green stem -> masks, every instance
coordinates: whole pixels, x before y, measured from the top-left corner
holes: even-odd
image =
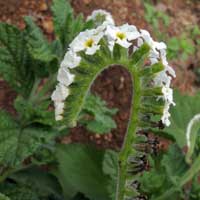
[[[141,94],[140,79],[138,74],[136,70],[137,69],[132,66],[130,67],[131,71],[133,86],[133,90],[131,106],[131,110],[129,124],[128,126],[126,135],[122,149],[119,155],[119,159],[118,174],[119,172],[118,178],[118,182],[116,199],[119,200],[123,200],[126,191],[124,191],[126,182],[127,174],[127,162],[128,158],[131,154],[133,152],[132,145],[136,135],[136,131],[138,123],[138,117],[140,101]]]

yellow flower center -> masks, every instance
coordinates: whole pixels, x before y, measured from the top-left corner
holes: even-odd
[[[126,36],[125,33],[119,32],[117,32],[116,35],[118,38],[122,40],[125,39]]]
[[[91,38],[89,39],[85,42],[85,47],[92,47],[93,43],[94,45],[94,40]]]

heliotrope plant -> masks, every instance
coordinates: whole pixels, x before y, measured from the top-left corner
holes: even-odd
[[[101,10],[94,11],[88,19],[94,21],[96,28],[87,30],[78,34],[71,43],[60,66],[57,77],[58,83],[55,90],[52,95],[52,99],[55,107],[55,119],[70,127],[74,127],[77,122],[88,93],[93,82],[100,73],[105,69],[115,65],[123,67],[128,70],[131,75],[133,88],[131,106],[131,112],[124,142],[118,157],[118,176],[116,194],[116,199],[121,200],[127,200],[139,196],[132,186],[138,174],[143,166],[142,160],[144,153],[132,147],[143,142],[143,138],[137,133],[150,129],[155,128],[160,120],[163,125],[170,126],[170,116],[169,109],[171,105],[176,105],[173,101],[173,91],[170,87],[171,79],[176,76],[174,71],[169,65],[166,58],[166,45],[162,42],[157,42],[153,40],[148,31],[136,28],[135,26],[127,24],[120,26],[115,26],[114,21],[109,13]]]

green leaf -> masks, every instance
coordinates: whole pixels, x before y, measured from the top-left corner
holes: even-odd
[[[115,152],[111,150],[107,150],[105,153],[103,163],[103,171],[106,175],[110,176],[110,179],[107,187],[110,194],[111,199],[114,200],[116,195],[117,182],[118,170],[118,154]]]
[[[87,129],[92,132],[101,134],[106,133],[108,133],[112,130],[110,129],[116,128],[116,124],[112,117],[117,111],[117,109],[111,109],[106,106],[106,102],[99,97],[91,94],[87,96],[85,103],[83,107],[82,112],[80,115],[80,123],[81,123],[86,126]]]
[[[163,153],[159,153],[159,155],[152,157],[150,155],[150,170],[143,173],[141,177],[138,178],[139,182],[141,185],[140,189],[142,193],[147,195],[149,200],[153,200],[157,199],[161,200],[167,198],[162,198],[163,193],[166,193],[167,197],[172,197],[176,199],[183,199],[181,198],[180,198],[182,194],[181,190],[180,181],[182,177],[186,172],[189,168],[185,162],[184,157],[184,155],[181,150],[177,145],[171,145],[166,154]],[[168,194],[168,190],[170,191]]]
[[[51,126],[51,127],[55,125],[54,113],[53,111],[49,111],[48,109],[51,102],[49,101],[44,101],[40,103],[35,103],[27,100],[19,96],[15,99],[14,106],[17,112],[20,113],[21,119],[22,117],[25,124],[28,125],[35,123],[39,123],[39,124]]]
[[[196,176],[193,181],[192,184],[191,191],[190,189],[189,199],[192,200],[199,200],[200,198],[200,185],[198,180],[198,176]]]
[[[1,192],[0,195],[0,200],[10,200],[10,198],[9,198],[3,194]]]
[[[57,37],[60,41],[62,45],[63,49],[63,51],[67,50],[69,44],[74,38],[77,35],[83,30],[91,28],[93,25],[92,21],[84,22],[84,18],[82,14],[79,15],[75,17],[74,16],[73,10],[68,0],[53,0],[52,10],[53,14],[53,18],[54,26],[55,33]]]
[[[2,184],[4,185],[0,185],[0,191],[7,195],[11,200],[40,200],[40,199],[36,193],[29,187],[23,185],[19,185],[7,183]]]
[[[107,150],[105,153],[103,163],[103,172],[108,175],[112,177],[112,178],[116,178],[118,171],[117,172],[118,164],[118,153],[115,153],[117,152],[111,150]]]
[[[169,148],[168,152],[163,157],[162,162],[162,166],[165,167],[167,174],[170,180],[175,184],[177,184],[181,176],[185,173],[188,168],[188,165],[186,164],[184,154],[183,154],[181,149],[176,145],[171,145]]]
[[[35,167],[33,167],[28,169],[20,171],[10,176],[9,178],[13,180],[19,184],[24,185],[25,185],[32,188],[35,191],[37,191],[37,194],[44,197],[52,195],[58,198],[60,198],[62,193],[61,186],[60,186],[56,177],[51,174],[48,173],[48,172]]]
[[[170,111],[171,115],[170,122],[171,120],[171,125],[165,129],[166,132],[174,137],[177,143],[181,148],[186,145],[186,129],[189,122],[191,118],[195,115],[200,112],[200,93],[198,93],[194,96],[185,95],[181,95],[178,91],[175,91],[174,94],[174,100],[177,106],[171,107]]]
[[[166,178],[164,174],[160,174],[154,169],[153,169],[149,172],[145,172],[143,176],[142,176],[140,180],[141,186],[141,190],[145,193],[152,194],[154,196],[158,193],[162,192],[163,189],[162,188],[165,183],[166,185]]]
[[[65,0],[53,0],[52,10],[53,14],[54,29],[55,31],[56,36],[58,37],[63,45],[67,42],[66,39],[67,35],[69,34],[71,30],[70,29],[70,24],[72,23],[73,17],[73,11],[71,7],[69,2]]]
[[[0,111],[0,163],[4,166],[15,166],[20,165],[21,162],[26,158],[30,156],[45,144],[47,144],[56,135],[56,131],[48,128],[30,127],[20,128],[19,124],[12,119],[6,112],[2,111]]]
[[[76,144],[70,144],[68,145],[57,145],[56,155],[58,162],[58,167],[54,172],[57,176],[62,186],[64,194],[65,194],[65,198],[70,198],[74,197],[77,192],[82,192],[85,196],[90,198],[94,200],[109,200],[108,193],[106,186],[109,179],[102,171],[102,163],[104,155],[104,151],[99,151],[94,148],[87,146]]]
[[[34,64],[33,69],[39,77],[46,76],[48,75],[48,71],[53,71],[50,69],[54,67],[54,72],[58,71],[57,70],[58,63],[58,59],[57,55],[53,52],[53,47],[47,40],[40,29],[33,21],[31,17],[26,17],[24,18],[26,25],[26,27],[24,31],[25,33],[28,48],[29,52],[35,61]]]
[[[32,87],[34,80],[34,76],[33,72],[30,68],[31,62],[26,45],[25,39],[23,33],[18,29],[14,26],[8,24],[2,23],[0,23],[0,73],[3,77],[11,86],[14,90],[26,97],[29,93]]]

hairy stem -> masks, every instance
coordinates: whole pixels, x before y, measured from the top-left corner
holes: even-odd
[[[116,199],[119,200],[123,200],[126,191],[124,191],[126,183],[127,173],[127,161],[133,150],[132,148],[132,144],[135,138],[136,134],[137,125],[138,121],[138,117],[140,101],[141,94],[140,81],[139,77],[137,73],[136,68],[131,67],[131,71],[133,87],[132,95],[131,110],[129,124],[127,130],[126,135],[122,149],[119,155],[119,159],[118,174],[119,172],[118,178],[118,182]]]

